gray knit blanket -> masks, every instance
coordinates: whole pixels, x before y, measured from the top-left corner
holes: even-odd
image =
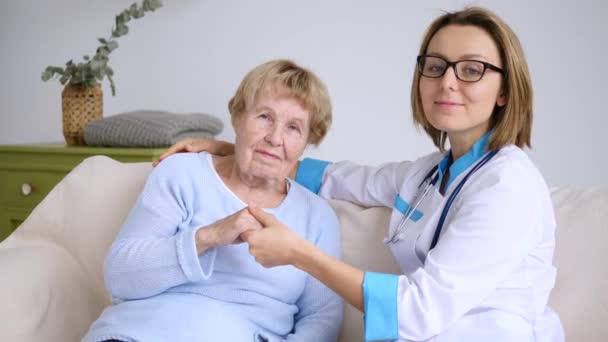
[[[85,128],[84,139],[88,146],[140,147],[164,147],[169,146],[182,139],[190,137],[200,137],[212,139],[223,130],[223,122],[216,117],[209,114],[199,113],[178,114],[162,111],[140,110],[115,115],[103,119],[90,122]]]

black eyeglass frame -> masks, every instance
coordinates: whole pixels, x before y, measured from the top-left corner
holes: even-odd
[[[486,70],[489,69],[499,73],[504,77],[506,77],[506,74],[504,70],[492,64],[483,61],[475,60],[460,60],[451,62],[441,57],[432,55],[420,55],[416,57],[417,65],[417,69],[421,76],[429,78],[440,78],[444,76],[447,71],[451,66],[457,79],[463,82],[472,83],[477,82],[481,80],[485,74]],[[482,64],[484,67],[479,78],[474,81],[470,81],[461,79],[458,73],[456,65],[461,62],[474,62]],[[421,61],[425,58],[429,58],[427,57],[436,58],[442,60],[446,63],[446,67],[440,75],[436,76],[428,76],[424,74],[422,70],[423,68]]]

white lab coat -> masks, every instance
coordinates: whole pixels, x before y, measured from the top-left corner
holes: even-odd
[[[417,209],[424,214],[417,222],[409,222],[401,241],[389,245],[403,273],[399,278],[397,299],[398,309],[399,341],[487,341],[498,342],[515,341],[560,342],[564,340],[561,324],[557,316],[547,305],[549,294],[554,285],[556,270],[552,263],[555,241],[555,219],[549,192],[544,179],[525,153],[515,145],[502,148],[495,157],[470,177],[450,208],[437,245],[429,252],[431,241],[446,200],[472,166],[460,174],[447,189],[444,197],[435,186]],[[326,198],[342,199],[368,206],[385,206],[393,208],[397,194],[411,206],[419,185],[427,173],[444,157],[439,152],[412,162],[390,163],[378,167],[360,166],[350,162],[341,162],[329,165],[325,171],[319,195]],[[403,214],[394,208],[390,219],[389,236],[394,232]]]

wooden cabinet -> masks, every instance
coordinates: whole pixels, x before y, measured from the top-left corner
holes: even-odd
[[[0,241],[12,233],[27,217],[33,209],[51,190],[61,179],[83,160],[94,155],[104,155],[123,162],[143,162],[156,160],[165,149],[143,148],[106,148],[71,146],[56,144],[40,144],[36,145],[6,145],[0,146]]]

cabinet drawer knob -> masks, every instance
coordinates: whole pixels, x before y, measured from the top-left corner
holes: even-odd
[[[23,185],[22,183],[21,190],[23,195],[26,196],[30,195],[32,192],[32,188],[30,184],[26,183],[24,183]]]

